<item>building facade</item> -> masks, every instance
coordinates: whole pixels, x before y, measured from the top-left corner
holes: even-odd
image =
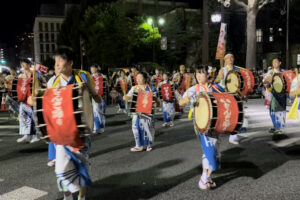
[[[57,48],[57,38],[61,28],[61,26],[64,20],[64,17],[47,16],[39,16],[35,18],[34,27],[34,49],[35,61],[38,62],[42,62],[52,57]]]

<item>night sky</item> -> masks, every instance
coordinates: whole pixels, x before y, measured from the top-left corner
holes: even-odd
[[[0,37],[0,43],[5,43],[9,45],[13,43],[16,36],[19,32],[26,32],[24,31],[32,32],[34,19],[38,12],[41,3],[48,3],[52,1],[36,0],[6,0],[1,2],[0,21],[1,22]]]
[[[13,45],[16,37],[18,33],[29,32],[33,32],[33,27],[34,19],[39,12],[40,5],[44,3],[55,3],[63,1],[61,0],[5,0],[1,1],[0,20],[1,24],[0,35],[0,43],[5,43],[9,46]],[[182,0],[188,2],[189,2],[191,6],[195,7],[199,7],[201,4],[201,0]],[[101,0],[98,1],[101,2]]]

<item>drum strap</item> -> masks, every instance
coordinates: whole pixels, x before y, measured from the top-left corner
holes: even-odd
[[[196,94],[198,94],[199,93],[201,88],[203,88],[206,93],[207,91],[207,87],[201,84],[197,84],[196,87]]]
[[[52,88],[56,88],[56,87],[60,80],[61,79],[61,75],[59,75],[54,82],[52,86]],[[80,78],[79,79],[79,75],[75,74],[75,79],[78,84],[81,84],[82,82]]]

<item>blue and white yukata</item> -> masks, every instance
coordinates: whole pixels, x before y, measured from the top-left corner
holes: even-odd
[[[144,147],[150,146],[154,143],[155,129],[155,121],[153,116],[150,118],[145,117],[136,113],[131,113],[132,121],[132,128],[133,134],[135,141],[135,147],[139,148]],[[131,97],[132,97],[135,92],[138,92],[138,86],[133,86],[129,91],[126,96]],[[155,94],[153,95],[156,96],[156,91],[155,87],[147,85],[145,89],[145,91],[151,91]]]
[[[92,102],[93,107],[94,123],[94,131],[97,132],[104,132],[105,125],[106,119],[105,115],[106,113],[106,98],[104,94],[103,99],[104,100],[100,103],[96,103],[93,99]],[[98,73],[98,74],[92,76],[103,76],[103,81],[105,78],[105,76],[99,72]]]
[[[28,105],[27,104],[23,102],[19,102],[19,134],[22,135],[28,135],[36,137],[37,136],[37,132],[35,127],[34,116],[33,107]],[[20,76],[19,74],[19,78],[26,78],[26,76],[25,74],[21,74]],[[36,73],[38,80],[40,78],[38,73]]]
[[[163,119],[164,123],[171,123],[169,122],[173,123],[175,115],[175,106],[173,101],[171,102],[169,102],[163,101],[163,106],[162,104],[163,110]],[[161,85],[164,84],[170,83],[170,81],[164,81],[160,83],[159,84],[159,89]]]
[[[272,121],[275,132],[280,131],[282,131],[284,127],[285,129],[286,117],[286,111],[287,95],[285,94],[276,94],[276,93],[272,91],[272,96],[269,108],[270,117]],[[273,75],[274,73],[278,73],[282,71],[283,70],[278,71],[275,69],[269,71],[266,77],[274,76]],[[271,83],[270,82],[270,87],[272,87]]]
[[[220,169],[220,157],[219,147],[218,136],[217,134],[212,137],[206,136],[202,134],[198,133],[198,131],[196,127],[196,125],[194,125],[194,129],[195,133],[199,139],[201,144],[203,154],[202,157],[202,165],[203,169],[210,169],[213,171]],[[184,93],[183,98],[187,97],[188,96],[190,100],[190,105],[192,110],[193,109],[194,101],[195,103],[196,99],[197,92],[209,92],[213,91],[209,88],[204,87],[206,86],[198,85],[198,84],[191,87]]]
[[[74,193],[79,191],[83,187],[91,185],[92,181],[89,175],[89,165],[90,165],[88,160],[89,156],[89,152],[91,144],[89,137],[84,137],[83,140],[85,147],[79,150],[70,146],[59,145],[55,145],[55,149],[56,159],[55,169],[57,180],[58,187],[60,191],[64,192],[68,192]],[[71,76],[69,81],[67,81],[60,76],[56,76],[53,82],[48,81],[48,87],[50,84],[52,88],[56,88],[72,84],[77,84],[76,78],[74,76],[75,73]],[[81,81],[91,85],[89,87],[93,87],[91,83],[93,81],[88,77],[87,73],[83,73],[83,71],[80,71],[80,75],[85,80],[81,80]]]
[[[225,79],[227,75],[230,70],[228,67],[223,67],[224,75],[223,79],[221,79],[220,83],[215,85],[217,86],[219,90],[213,89],[215,93],[216,92],[225,92]],[[248,119],[246,118],[246,114],[244,109],[244,118],[242,126],[242,129],[240,130],[240,134],[243,133],[245,133],[248,127]],[[238,141],[238,134],[234,134],[229,136],[229,141]],[[237,71],[238,71],[244,68],[233,66],[232,70]]]

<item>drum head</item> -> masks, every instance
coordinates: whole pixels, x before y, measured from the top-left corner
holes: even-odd
[[[209,127],[212,113],[211,107],[211,103],[208,96],[206,95],[201,95],[201,97],[196,100],[196,104],[194,108],[194,122],[200,133],[206,133]]]
[[[90,130],[93,130],[94,123],[93,114],[93,109],[90,94],[86,86],[84,84],[82,89],[83,107],[83,111],[84,121],[86,125],[87,125]]]
[[[276,74],[273,76],[272,85],[273,83],[273,90],[277,93],[282,93],[283,89],[283,80],[281,76]]]
[[[240,86],[240,80],[238,76],[235,72],[229,72],[227,76],[226,77],[226,88],[228,92],[232,93],[236,93],[238,90]]]

